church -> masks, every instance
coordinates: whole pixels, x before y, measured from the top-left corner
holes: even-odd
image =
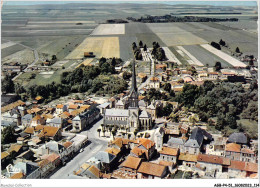
[[[128,130],[132,132],[136,129],[141,130],[148,130],[152,128],[152,118],[150,113],[149,113],[145,110],[140,110],[138,103],[138,91],[136,83],[136,81],[135,62],[133,60],[132,67],[132,82],[130,91],[129,95],[123,98],[122,100],[118,101],[114,108],[110,109],[106,109],[104,115],[104,125],[108,125],[119,126],[119,127],[124,126],[124,128],[128,128]]]

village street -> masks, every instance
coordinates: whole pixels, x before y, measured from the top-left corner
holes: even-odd
[[[98,127],[100,126],[103,121],[103,119],[101,119],[92,126],[89,130],[83,131],[79,134],[82,134],[88,136],[88,141],[91,143],[85,147],[83,152],[82,152],[77,155],[70,161],[64,166],[60,168],[60,169],[50,176],[50,179],[64,179],[78,177],[73,175],[73,171],[75,171],[85,162],[92,157],[99,151],[104,151],[107,147],[107,141],[101,137],[99,139],[97,132]]]

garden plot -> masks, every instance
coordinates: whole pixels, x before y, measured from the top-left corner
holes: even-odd
[[[183,65],[182,64],[170,50],[168,47],[162,47],[165,52],[165,54],[169,61],[175,62],[179,65]]]
[[[2,49],[15,45],[16,43],[9,41],[11,42],[8,42],[1,44],[1,49]]]
[[[115,57],[119,58],[120,56],[119,41],[118,37],[88,37],[74,50],[64,59],[82,59],[84,56],[84,52],[93,52],[96,57],[101,58],[101,57],[110,58]]]
[[[90,34],[93,35],[116,35],[125,34],[125,24],[101,24]]]
[[[191,65],[191,63],[197,66],[204,66],[202,63],[191,54],[181,46],[178,46],[178,48],[182,51],[187,54],[187,56],[193,61],[188,61]]]
[[[25,49],[26,48],[18,44],[16,44],[11,46],[10,46],[3,49],[1,49],[1,58],[4,58],[17,52]]]
[[[216,55],[230,64],[235,67],[246,67],[247,65],[236,59],[221,51],[215,48],[208,44],[205,44],[201,45],[201,46],[210,52]]]

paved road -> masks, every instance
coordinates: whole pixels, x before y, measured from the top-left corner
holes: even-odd
[[[52,175],[51,175],[50,179],[64,179],[73,178],[73,171],[75,171],[86,161],[90,158],[94,156],[98,151],[104,151],[107,147],[107,141],[101,137],[99,138],[97,130],[101,123],[103,123],[103,118],[93,125],[93,127],[86,131],[81,132],[80,134],[87,135],[88,137],[88,139],[91,143],[84,148],[84,151],[80,153],[76,156],[64,166],[57,171]]]

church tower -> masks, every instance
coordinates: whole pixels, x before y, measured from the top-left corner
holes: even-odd
[[[129,114],[128,125],[129,127],[131,132],[134,132],[135,129],[139,129],[139,114],[138,97],[138,93],[136,83],[136,77],[135,66],[135,62],[133,59],[132,68],[132,83],[129,96],[128,97],[129,108],[128,106]]]
[[[129,108],[136,108],[140,107],[138,105],[138,93],[136,83],[136,77],[135,66],[135,62],[133,59],[132,68],[132,83],[129,96],[128,98],[129,104]]]

